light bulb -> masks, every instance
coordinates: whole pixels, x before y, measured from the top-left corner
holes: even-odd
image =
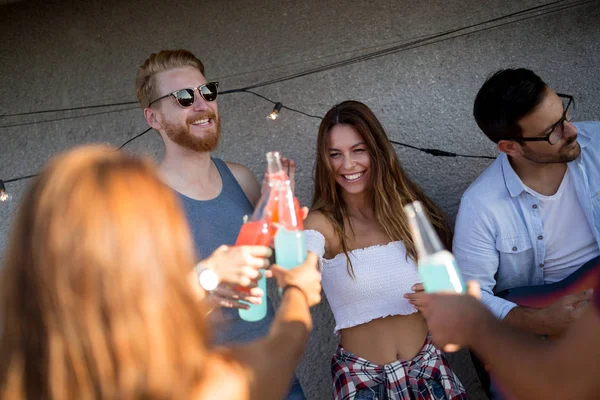
[[[4,183],[1,179],[0,181],[0,202],[7,202],[11,200],[13,198],[12,197],[6,190],[6,188]]]
[[[267,119],[274,120],[278,119],[278,115],[282,107],[282,103],[281,102],[277,102],[274,107],[272,113],[270,113],[267,117]]]

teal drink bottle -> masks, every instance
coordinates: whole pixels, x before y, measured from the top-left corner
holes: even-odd
[[[404,210],[408,218],[411,234],[417,251],[418,259],[418,271],[423,283],[426,292],[438,292],[447,291],[461,293],[465,292],[466,288],[455,259],[451,252],[447,251],[442,244],[439,237],[428,219],[421,203],[417,201],[405,206]]]
[[[287,269],[292,269],[301,264],[307,259],[307,246],[298,204],[295,200],[291,188],[289,178],[284,181],[278,182],[279,199],[278,216],[278,228],[274,240],[276,263],[280,266]]]

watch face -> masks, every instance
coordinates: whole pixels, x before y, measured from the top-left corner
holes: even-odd
[[[216,289],[219,283],[219,279],[215,271],[211,269],[205,269],[200,272],[199,279],[200,285],[207,291],[211,291]]]

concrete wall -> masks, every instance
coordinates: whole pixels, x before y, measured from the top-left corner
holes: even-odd
[[[129,0],[77,2],[26,1],[0,5],[0,115],[134,100],[135,70],[150,53],[165,48],[188,48],[204,61],[209,79],[219,80],[223,90],[254,84],[418,39],[550,3],[538,0],[510,1],[495,0],[365,1],[186,0],[174,2]],[[598,64],[600,49],[600,2],[565,1],[519,17],[473,28],[467,36],[445,35],[440,41],[366,61],[256,89],[260,94],[311,114],[323,115],[333,104],[349,98],[365,102],[378,114],[392,139],[413,145],[475,155],[496,155],[493,145],[479,132],[471,116],[472,100],[487,75],[500,68],[525,66],[534,69],[556,90],[576,96],[578,120],[597,119],[600,112],[600,87]],[[141,112],[136,105],[39,115],[0,118],[0,180],[33,173],[52,155],[82,143],[101,142],[119,144],[147,128]],[[216,155],[248,165],[259,177],[263,175],[265,151],[278,148],[299,163],[297,193],[303,204],[310,203],[314,150],[318,121],[283,109],[279,121],[265,120],[273,105],[249,94],[231,94],[219,98],[223,141]],[[491,161],[482,159],[436,157],[398,146],[398,154],[406,169],[453,218],[462,192]],[[329,359],[335,346],[332,317],[326,302],[314,308],[315,330],[298,373],[310,400],[330,397]],[[15,198],[9,205],[0,203],[0,254],[4,250],[10,222],[27,182],[6,185]],[[150,133],[127,146],[128,151],[160,158],[163,150],[156,133]],[[474,399],[483,398],[466,354],[451,357]]]

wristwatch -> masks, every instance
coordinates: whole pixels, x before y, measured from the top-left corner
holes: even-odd
[[[210,292],[216,289],[220,282],[220,280],[217,274],[213,269],[205,267],[199,263],[195,268],[198,275],[198,280],[201,287],[208,292]]]

